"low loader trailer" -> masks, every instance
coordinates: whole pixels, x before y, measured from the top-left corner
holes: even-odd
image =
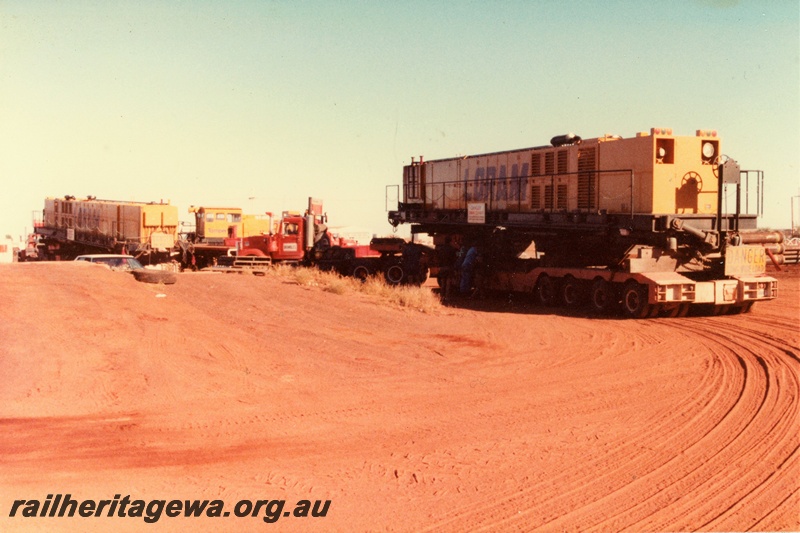
[[[457,285],[461,291],[501,291],[529,293],[542,305],[586,306],[598,313],[619,313],[632,318],[685,315],[693,309],[713,314],[750,312],[756,302],[777,298],[778,280],[765,274],[767,258],[778,267],[784,260],[781,233],[759,230],[756,221],[763,213],[763,171],[742,170],[737,162],[722,155],[720,138],[715,130],[697,130],[694,136],[675,135],[671,128],[653,128],[629,138],[611,135],[585,140],[573,134],[552,137],[550,145],[436,160],[413,160],[403,170],[402,190],[397,209],[388,213],[391,225],[410,224],[412,234],[432,235],[435,246],[431,271],[448,294]],[[742,195],[748,200],[752,188],[756,188],[755,211],[742,210]],[[458,260],[451,249],[461,247]]]

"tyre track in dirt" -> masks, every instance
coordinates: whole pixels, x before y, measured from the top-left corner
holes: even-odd
[[[480,505],[462,509],[433,528],[456,522],[470,523],[477,526],[483,522],[491,527],[497,526],[499,517],[514,516],[528,526],[541,525],[555,519],[591,496],[586,488],[599,487],[597,472],[608,472],[600,477],[603,482],[617,483],[619,466],[629,455],[642,456],[642,468],[653,459],[641,451],[656,450],[660,445],[659,440],[632,439],[630,433],[624,433],[611,440],[600,444],[607,453],[601,454],[592,453],[596,457],[574,457],[568,466],[555,476],[523,489],[497,494]],[[549,390],[560,390],[559,396],[569,397],[569,379],[565,381],[564,375],[580,383],[594,372],[608,366],[608,361],[603,357],[610,357],[623,347],[635,351],[642,351],[655,338],[652,327],[642,327],[632,332],[617,326],[615,333],[599,332],[589,321],[576,321],[570,330],[579,332],[585,323],[589,331],[594,330],[603,342],[597,344],[602,347],[588,360],[598,362],[590,365],[576,356],[560,358],[561,352],[553,353],[550,362],[553,371],[550,375],[553,382]],[[526,410],[521,408],[521,414],[527,411],[541,411],[567,414],[574,409],[580,409],[581,401],[574,401],[574,406],[542,403],[548,399],[537,396],[536,404]],[[628,374],[624,374],[619,382],[612,380],[612,390],[623,387]],[[525,507],[524,500],[547,501],[546,505]],[[719,366],[716,373],[708,375],[712,383],[721,381]],[[561,348],[566,352],[580,351],[575,344],[569,344]],[[649,348],[655,354],[664,352],[661,348]],[[689,395],[689,402],[703,402]],[[653,424],[665,424],[662,420],[656,419]],[[520,430],[510,426],[509,431]],[[709,384],[705,389],[714,390]],[[615,406],[608,406],[609,411]],[[575,365],[579,360],[580,366]]]
[[[747,384],[752,388],[763,389],[763,398],[748,424],[731,442],[732,454],[728,464],[740,465],[733,480],[730,471],[720,472],[702,488],[704,492],[719,494],[719,500],[734,502],[718,514],[711,508],[705,512],[713,517],[700,527],[704,529],[729,529],[734,524],[747,524],[748,528],[760,528],[770,523],[765,517],[746,516],[746,509],[755,508],[768,509],[767,514],[782,513],[781,506],[789,503],[800,475],[800,437],[797,423],[799,419],[798,394],[800,390],[800,369],[797,346],[790,335],[779,340],[753,330],[749,320],[742,324],[721,318],[714,329],[704,330],[702,336],[707,339],[728,346],[732,353],[739,354],[753,373]],[[800,509],[795,493],[792,509],[800,516]],[[762,469],[751,469],[744,465],[759,463]],[[784,503],[771,507],[776,500]]]
[[[697,320],[677,319],[669,322],[667,327],[677,329],[708,352],[711,364],[698,389],[646,432],[627,436],[618,451],[607,453],[602,459],[580,463],[579,467],[566,468],[558,478],[498,496],[480,506],[461,510],[431,527],[432,531],[456,523],[470,523],[477,529],[545,527],[549,529],[652,530],[707,528],[738,529],[744,522],[759,527],[780,524],[798,498],[791,483],[797,479],[797,438],[796,434],[798,375],[796,351],[770,336],[765,338],[756,329],[742,328],[741,321],[723,318],[717,330],[697,327]],[[762,516],[743,516],[751,508],[768,509]],[[593,473],[581,477],[579,470]],[[785,503],[771,504],[776,499]],[[564,491],[557,487],[573,487]]]
[[[727,352],[720,354],[740,363],[743,382],[742,390],[729,412],[696,447],[703,450],[712,449],[716,444],[716,452],[703,460],[699,466],[675,482],[675,486],[680,488],[681,497],[659,508],[658,512],[630,526],[634,529],[738,529],[746,518],[739,516],[732,521],[728,516],[734,508],[770,508],[759,505],[747,505],[746,497],[760,492],[775,495],[763,483],[788,480],[785,475],[779,476],[775,472],[785,474],[787,467],[794,468],[797,460],[797,444],[792,421],[797,419],[798,408],[796,392],[798,386],[797,369],[788,368],[778,352],[772,352],[779,357],[762,357],[754,346],[767,347],[772,343],[761,343],[749,336],[744,342],[739,328],[718,327],[718,333],[711,329],[698,330],[689,324],[683,331],[701,340],[724,347]],[[681,456],[691,456],[695,447],[683,450]],[[620,525],[604,523],[602,528]],[[758,462],[759,468],[750,468]]]

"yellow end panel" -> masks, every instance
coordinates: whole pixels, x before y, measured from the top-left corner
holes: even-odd
[[[142,205],[143,215],[143,226],[154,228],[162,227],[167,228],[176,227],[178,224],[178,218],[177,207],[169,205],[157,204],[152,205]]]
[[[633,211],[637,213],[653,213],[653,175],[655,144],[655,136],[644,136],[602,143],[598,143],[599,165],[601,172],[598,182],[599,208],[604,209],[611,213],[631,213],[631,201],[633,201]],[[631,192],[631,169],[634,174],[633,196]]]
[[[243,215],[242,228],[242,237],[256,236],[270,233],[271,228],[270,226],[272,222],[269,216],[263,215]]]
[[[175,228],[176,230],[179,223],[178,210],[176,206],[166,205],[161,206],[164,216],[163,220],[165,228]]]
[[[654,168],[654,213],[699,214],[716,214],[717,190],[716,166],[704,160],[702,153],[702,144],[707,138],[682,136],[671,138],[674,142],[673,163],[655,163]],[[718,150],[718,140],[714,139]]]
[[[156,228],[161,226],[161,211],[157,208],[161,206],[147,205],[142,207],[142,223],[143,227]]]

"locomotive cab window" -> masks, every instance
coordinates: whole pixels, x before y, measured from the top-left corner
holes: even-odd
[[[655,160],[657,164],[674,164],[674,139],[666,138],[656,139]]]

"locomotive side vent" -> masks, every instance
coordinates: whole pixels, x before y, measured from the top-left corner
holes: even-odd
[[[538,176],[542,175],[542,154],[537,152],[532,154],[532,176]]]
[[[553,209],[553,185],[544,185],[544,209]]]
[[[567,201],[568,189],[567,184],[557,184],[557,209],[562,209],[567,210]]]
[[[531,185],[530,204],[531,209],[542,209],[541,186],[539,185]]]
[[[554,154],[553,152],[547,152],[545,155],[545,170],[544,175],[552,175],[555,173]]]
[[[566,150],[562,150],[557,153],[557,173],[562,174],[567,173],[568,164],[568,154]]]
[[[596,152],[596,147],[583,148],[578,150],[578,178],[577,205],[578,209],[592,209],[596,207],[596,192],[597,188],[595,171],[597,163]]]

